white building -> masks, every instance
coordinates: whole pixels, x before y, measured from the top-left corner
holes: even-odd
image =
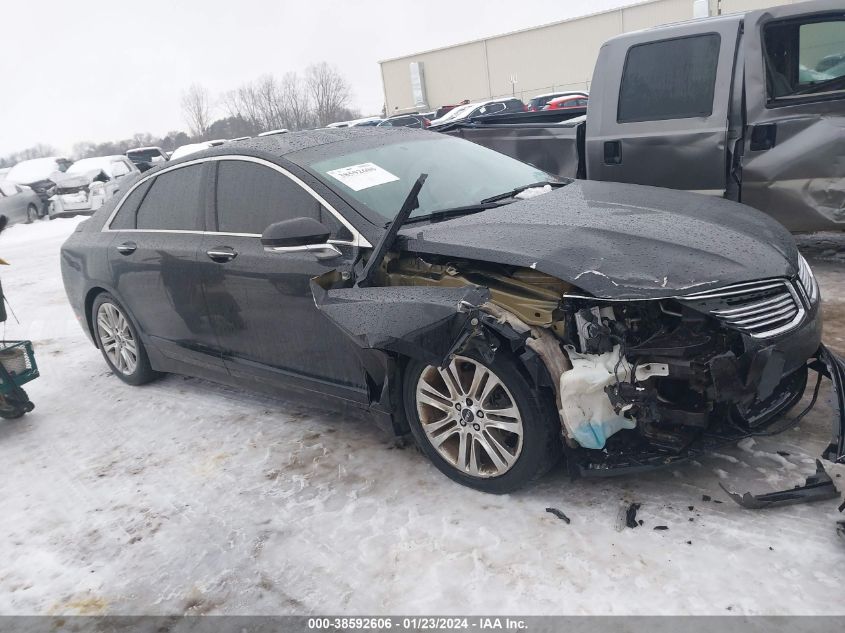
[[[798,0],[646,0],[620,8],[446,47],[386,60],[380,62],[387,113],[431,109],[468,99],[472,101],[514,95],[526,101],[538,94],[556,91],[589,89],[595,60],[603,42],[622,33],[694,18],[760,9],[777,4],[790,4]]]

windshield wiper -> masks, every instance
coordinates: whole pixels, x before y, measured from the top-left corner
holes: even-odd
[[[480,201],[482,205],[485,204],[507,199],[515,196],[529,189],[548,185],[553,187],[566,185],[569,182],[561,181],[540,181],[521,186],[506,192],[486,198]]]
[[[418,196],[429,174],[422,173],[415,182],[394,219],[388,226],[384,234],[374,248],[361,274],[357,279],[355,285],[359,287],[369,286],[376,271],[380,265],[385,254],[392,247],[399,229],[407,220],[410,215],[419,205]]]
[[[488,202],[444,209],[436,211],[431,213],[413,217],[408,219],[404,224],[410,224],[427,221],[435,222],[465,215],[468,215],[489,209],[496,208],[506,203],[498,202]]]

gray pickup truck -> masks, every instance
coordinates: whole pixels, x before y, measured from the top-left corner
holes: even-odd
[[[543,119],[543,113],[481,117],[458,124],[445,131],[500,151],[558,176],[659,186],[720,196],[743,202],[769,214],[793,231],[845,229],[845,5],[842,0],[818,0],[752,12],[701,19],[625,34],[603,44],[595,67],[586,115],[566,121]]]

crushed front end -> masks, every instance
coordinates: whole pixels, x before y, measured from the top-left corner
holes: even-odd
[[[350,283],[329,284],[315,293],[316,304],[345,331],[354,332],[361,347],[396,353],[398,339],[405,339],[405,351],[430,363],[446,364],[451,356],[469,347],[490,357],[503,348],[518,358],[538,389],[555,400],[568,467],[573,476],[614,475],[668,465],[749,436],[778,433],[794,425],[797,416],[784,416],[803,398],[811,373],[815,404],[820,379],[830,377],[840,400],[829,457],[840,459],[843,454],[843,364],[821,345],[822,326],[818,286],[804,261],[796,278],[774,278],[723,286],[714,290],[655,299],[594,297],[568,282],[533,269],[446,257],[390,252],[374,275],[372,288],[352,288]],[[340,300],[371,302],[374,313],[394,316],[398,308],[405,316],[398,320],[414,331],[412,336],[391,331],[377,318],[363,324],[331,307]],[[439,310],[426,317],[432,297],[419,294],[423,287],[438,291]],[[457,320],[443,319],[447,311],[461,317]],[[487,294],[468,292],[472,288],[485,290]]]
[[[781,416],[803,397],[810,369],[825,370],[820,362],[821,320],[819,306],[797,280],[773,279],[727,286],[714,291],[666,299],[642,301],[606,301],[572,295],[563,301],[568,331],[577,335],[564,346],[573,363],[573,370],[561,376],[562,420],[572,439],[587,438],[571,451],[575,466],[581,474],[594,475],[665,465],[753,434],[778,433],[792,424]],[[585,407],[573,373],[581,371],[590,380],[604,379],[601,386],[611,410]],[[577,429],[586,425],[592,434]],[[605,368],[604,377],[595,365]]]

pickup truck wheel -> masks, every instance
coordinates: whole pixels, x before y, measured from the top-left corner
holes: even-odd
[[[530,385],[516,367],[516,360],[500,352],[492,363],[487,364],[473,354],[457,356],[443,369],[412,361],[405,372],[404,397],[406,412],[416,442],[437,468],[452,479],[464,485],[486,492],[500,494],[518,489],[546,473],[560,457],[560,425],[550,403]]]
[[[114,297],[107,293],[102,293],[95,298],[92,307],[92,322],[99,347],[107,364],[115,375],[127,384],[140,385],[150,382],[160,375],[151,368],[147,354],[133,321],[125,310]]]

